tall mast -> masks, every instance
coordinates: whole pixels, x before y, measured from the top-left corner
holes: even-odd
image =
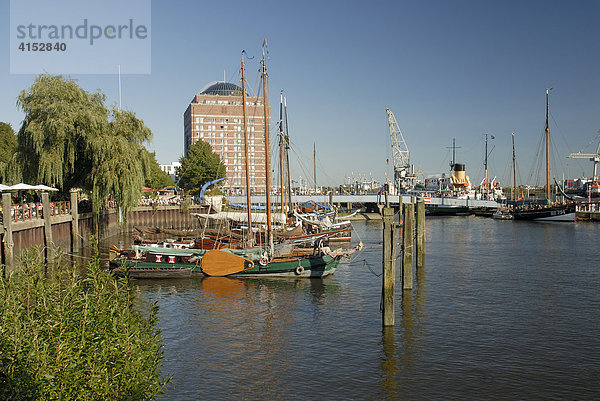
[[[549,92],[554,88],[546,88],[546,108],[545,131],[546,153],[546,199],[550,199],[550,191],[549,178],[550,174],[549,169],[549,150],[550,146],[549,141],[550,143],[549,116]]]
[[[485,136],[485,150],[484,165],[484,169],[485,173],[484,182],[485,194],[487,194],[488,190],[488,134],[484,134]]]
[[[315,195],[317,192],[317,187],[316,168],[316,142],[314,142],[313,145],[313,158],[314,176],[314,189]]]
[[[280,200],[281,212],[285,214],[284,197],[284,181],[283,164],[284,166],[283,159],[284,148],[283,119],[283,91],[281,91],[280,96],[280,102],[279,125],[279,139],[280,161],[280,192],[281,198]]]
[[[273,251],[272,241],[271,206],[270,192],[271,190],[271,176],[270,151],[271,153],[270,144],[270,122],[268,110],[267,95],[267,81],[268,77],[266,69],[265,49],[266,45],[266,38],[263,43],[262,64],[262,70],[264,114],[264,126],[265,148],[265,166],[266,180],[265,184],[266,200],[267,235],[267,242],[271,245],[270,249],[271,255]]]
[[[517,196],[516,189],[516,161],[515,152],[514,137],[515,135],[513,131],[512,136],[512,157],[513,177],[513,200],[516,200]]]
[[[292,207],[291,181],[290,171],[289,156],[290,143],[289,134],[288,118],[287,109],[287,100],[284,96],[284,105],[285,127],[286,127],[285,132],[285,149],[286,167],[287,181],[288,203],[290,210]]]
[[[242,92],[243,114],[244,143],[245,168],[246,182],[247,211],[248,223],[248,237],[251,246],[253,241],[252,227],[251,204],[251,194],[249,172],[248,147],[247,122],[246,113],[246,105],[245,76],[244,55],[245,51],[242,51],[241,65],[242,83]]]

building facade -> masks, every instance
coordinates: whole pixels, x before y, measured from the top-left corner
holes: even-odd
[[[208,85],[199,94],[195,95],[184,114],[184,154],[187,155],[189,148],[199,140],[209,143],[215,153],[219,155],[227,169],[227,179],[223,187],[232,193],[239,194],[245,193],[246,178],[245,173],[244,140],[242,89],[236,84],[224,82],[217,82]],[[265,193],[265,151],[264,128],[265,120],[263,98],[246,96],[246,109],[248,144],[249,176],[251,193]],[[270,114],[269,106],[266,112]]]
[[[181,167],[181,163],[176,161],[175,161],[168,164],[159,164],[160,169],[171,177],[175,183],[178,181],[177,172],[177,168]]]

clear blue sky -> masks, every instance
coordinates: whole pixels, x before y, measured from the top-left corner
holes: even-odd
[[[551,97],[551,131],[554,143],[557,176],[591,174],[592,162],[566,160],[567,155],[584,147],[600,130],[600,1],[367,1],[152,1],[152,74],[122,76],[123,107],[135,111],[155,133],[151,146],[161,164],[179,159],[183,151],[183,113],[193,96],[208,82],[222,80],[224,70],[229,81],[238,82],[241,49],[257,57],[247,63],[250,86],[255,87],[262,39],[268,38],[270,57],[268,64],[273,122],[277,119],[279,90],[284,89],[288,99],[290,134],[305,167],[311,170],[313,141],[317,143],[320,185],[341,183],[347,174],[364,174],[383,181],[392,170],[385,165],[391,154],[385,107],[389,107],[395,114],[411,153],[411,162],[426,175],[447,172],[452,138],[457,140],[457,162],[464,162],[473,181],[479,182],[483,174],[483,133],[491,134],[490,174],[508,182],[511,132],[516,132],[518,162],[521,180],[528,180],[544,125],[545,88],[554,86]],[[14,105],[18,92],[33,83],[34,75],[9,75],[9,1],[3,0],[0,12],[5,20],[0,29],[5,40],[0,42],[0,121],[8,121],[17,130],[24,115]],[[111,104],[118,103],[117,75],[72,75],[85,90],[102,89]],[[295,168],[294,176],[307,174]]]

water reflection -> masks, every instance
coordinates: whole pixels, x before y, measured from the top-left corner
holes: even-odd
[[[600,271],[597,267],[600,249],[595,245],[600,234],[599,225],[560,226],[509,223],[477,218],[432,219],[427,219],[427,267],[416,270],[414,289],[396,292],[396,326],[382,330],[378,309],[381,292],[381,277],[375,277],[362,261],[339,268],[335,275],[322,280],[279,280],[199,279],[135,282],[143,300],[160,302],[159,323],[163,332],[166,359],[163,372],[175,374],[164,400],[217,399],[291,399],[304,400],[349,399],[479,399],[482,393],[493,399],[592,399],[599,389],[596,372],[600,362],[599,295]],[[360,255],[370,266],[381,267],[381,226],[367,223],[354,226],[368,248]]]
[[[386,326],[382,328],[382,339],[383,357],[379,366],[382,373],[382,377],[380,384],[385,399],[392,400],[397,400],[399,391],[397,382],[398,364],[396,358],[395,327],[393,326]]]

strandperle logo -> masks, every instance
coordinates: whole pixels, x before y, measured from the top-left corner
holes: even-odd
[[[89,40],[89,44],[93,45],[95,41],[102,39],[112,40],[119,39],[144,39],[148,38],[148,29],[144,24],[136,25],[133,19],[129,19],[128,24],[102,25],[89,24],[88,19],[84,19],[82,24],[76,26],[70,25],[40,25],[36,24],[20,25],[16,26],[17,35],[17,39],[24,40],[35,40],[44,41],[51,40],[82,39]]]
[[[151,74],[151,0],[104,0],[100,1],[78,0],[10,0],[10,74],[118,74]]]

